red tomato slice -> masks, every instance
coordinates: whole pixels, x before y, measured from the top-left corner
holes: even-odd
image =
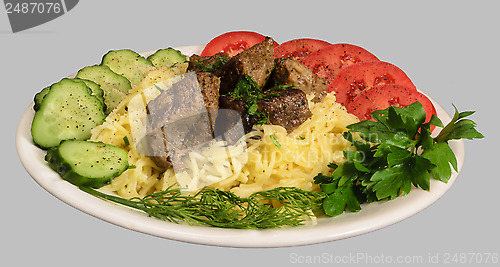
[[[288,57],[298,61],[302,61],[307,55],[322,48],[332,45],[327,42],[322,40],[305,38],[300,39],[294,39],[283,43],[276,47],[274,53],[275,57],[279,58]]]
[[[233,56],[244,50],[245,50],[260,42],[264,41],[265,37],[264,35],[255,32],[243,31],[235,31],[231,32],[228,32],[218,36],[211,40],[205,47],[200,56],[211,56],[218,53],[223,52],[227,53],[231,56]],[[278,45],[275,41],[275,47]]]
[[[340,43],[338,44],[334,44],[323,48],[315,52],[309,54],[302,62],[303,64],[307,66],[316,74],[320,77],[325,78],[329,83],[332,82],[341,69],[347,66],[357,63],[369,61],[380,61],[377,57],[363,48],[355,45]]]
[[[385,109],[390,106],[403,107],[407,106],[417,101],[419,101],[423,106],[426,113],[426,122],[428,122],[433,114],[436,115],[436,111],[431,101],[423,94],[412,88],[400,85],[390,84],[384,84],[375,86],[367,90],[364,90],[347,105],[347,111],[355,115],[361,120],[367,120],[371,119],[373,120],[370,114],[374,111],[377,110]]]
[[[335,91],[336,93],[336,100],[343,105],[346,106],[358,95],[363,91],[371,88],[377,85],[390,84],[396,84],[408,87],[415,91],[417,89],[408,76],[399,68],[391,63],[380,61],[373,61],[371,62],[364,62],[351,65],[343,68],[338,74],[328,88],[328,92]]]

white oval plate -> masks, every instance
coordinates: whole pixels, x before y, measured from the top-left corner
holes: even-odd
[[[371,203],[362,205],[362,211],[355,213],[345,213],[339,216],[331,218],[318,218],[318,225],[276,229],[254,230],[224,229],[171,223],[149,217],[144,213],[111,203],[92,196],[80,190],[75,186],[65,181],[44,162],[45,152],[34,145],[31,135],[31,124],[34,114],[32,103],[22,115],[16,132],[16,147],[21,161],[26,170],[41,187],[62,201],[79,210],[113,224],[136,231],[168,239],[200,244],[233,247],[278,247],[304,245],[332,241],[367,233],[385,227],[403,220],[415,214],[429,206],[440,198],[453,185],[459,173],[453,173],[447,184],[432,179],[429,192],[414,188],[408,195],[389,201]],[[459,171],[462,166],[464,158],[464,144],[462,140],[449,142],[457,158]],[[441,106],[431,99],[437,111],[438,117],[446,124],[452,119]],[[188,46],[176,48],[188,55],[201,52],[202,46]],[[146,56],[155,51],[141,53]]]

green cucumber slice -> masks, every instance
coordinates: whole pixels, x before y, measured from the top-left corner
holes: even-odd
[[[123,76],[112,71],[108,66],[102,65],[94,65],[85,67],[78,71],[77,76],[75,77],[92,81],[96,83],[101,87],[104,92],[104,101],[107,107],[106,112],[108,114],[126,97],[131,87],[130,81]]]
[[[131,50],[127,49],[123,49],[121,50],[114,50],[110,51],[103,56],[102,60],[101,65],[105,65],[109,67],[112,71],[125,77],[130,81],[133,86],[138,83],[145,77],[145,73],[154,65],[147,59],[146,59],[137,53]]]
[[[40,106],[39,110],[35,113],[31,127],[31,132],[33,140],[39,147],[46,149],[57,146],[63,140],[70,139],[85,140],[91,137],[91,131],[94,127],[103,123],[105,119],[104,106],[97,97],[91,94],[91,91],[84,83],[65,78],[51,86],[49,92],[45,96]]]
[[[116,177],[123,173],[129,166],[127,152],[123,149],[112,145],[99,142],[72,140],[67,140],[62,142],[58,147],[51,148],[46,154],[45,159],[51,168],[57,172],[65,180],[77,186],[86,186],[94,188],[99,188],[111,182]]]
[[[159,68],[160,67],[170,66],[175,64],[178,63],[182,63],[186,61],[186,56],[184,55],[179,51],[175,49],[171,48],[164,48],[166,49],[161,49],[157,50],[154,54],[150,55],[147,59],[151,61],[154,66]]]

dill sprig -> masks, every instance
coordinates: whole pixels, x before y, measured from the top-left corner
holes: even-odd
[[[171,186],[163,191],[151,194],[144,197],[127,199],[115,196],[108,195],[87,187],[81,187],[82,190],[90,194],[125,206],[143,211],[150,216],[166,221],[177,223],[184,221],[190,224],[194,224],[224,228],[251,229],[274,228],[286,226],[298,226],[303,224],[307,217],[314,216],[313,211],[320,210],[322,201],[326,195],[322,192],[312,192],[292,187],[281,187],[270,190],[257,192],[246,198],[242,198],[231,192],[215,189],[203,189],[194,195],[183,195],[180,190]]]

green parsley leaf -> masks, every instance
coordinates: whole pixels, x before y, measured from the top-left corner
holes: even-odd
[[[338,168],[338,165],[332,162],[327,165],[329,168],[333,168],[334,169]]]
[[[411,188],[411,181],[405,177],[408,173],[405,172],[405,168],[402,164],[394,166],[375,172],[371,178],[371,181],[377,182],[373,187],[373,191],[375,192],[378,199],[379,200],[387,198],[393,199],[397,197],[401,194],[404,195],[410,192]]]
[[[450,140],[457,139],[463,139],[461,138],[467,139],[484,138],[484,136],[475,129],[476,123],[471,120],[465,118],[475,113],[472,111],[458,112],[457,108],[454,105],[455,113],[450,123],[441,131],[439,135],[435,138],[436,142],[446,142]]]
[[[406,165],[409,175],[414,186],[419,187],[426,191],[430,191],[430,178],[429,171],[436,167],[436,166],[427,159],[419,155],[415,155],[410,158]]]
[[[427,159],[435,165],[437,167],[433,169],[431,171],[433,178],[446,183],[451,176],[452,172],[450,165],[458,172],[457,160],[451,148],[445,141],[441,143],[436,143],[431,147],[423,151],[422,156]]]
[[[352,185],[348,183],[343,186],[336,189],[333,193],[328,195],[323,201],[323,208],[326,214],[330,216],[336,216],[341,214],[347,209],[352,212],[356,212],[362,209],[361,208],[360,204],[354,192]]]
[[[386,109],[373,112],[372,117],[378,122],[384,125],[392,131],[398,131],[403,133],[409,137],[409,138],[413,138],[416,134],[420,125],[424,122],[426,117],[425,110],[420,102],[417,101],[405,107],[390,107]]]
[[[333,180],[331,176],[328,176],[321,173],[318,173],[313,179],[314,183],[316,184],[320,184],[320,186],[324,185],[325,184],[331,183]]]
[[[363,121],[353,124],[346,126],[352,132],[357,132],[361,138],[371,143],[379,143],[381,147],[393,146],[397,146],[402,148],[406,148],[412,146],[416,141],[414,140],[405,133],[389,128],[385,125],[381,123],[376,122],[366,120],[368,121]]]

